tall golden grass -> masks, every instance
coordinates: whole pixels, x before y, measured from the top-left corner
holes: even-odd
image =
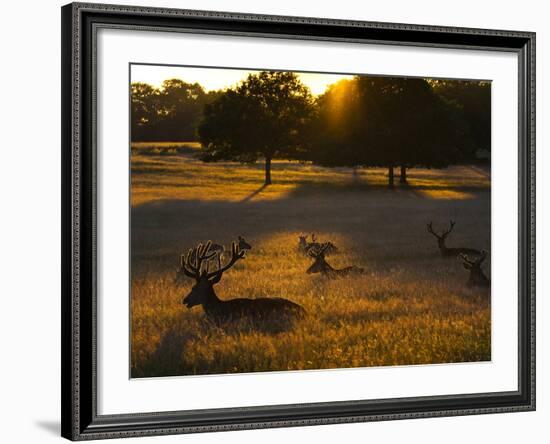
[[[456,259],[441,259],[434,238],[426,232],[426,222],[433,219],[435,227],[444,227],[452,217],[457,223],[448,245],[490,248],[490,192],[488,175],[478,168],[458,167],[446,170],[411,170],[409,186],[390,191],[384,189],[384,170],[327,169],[294,162],[276,162],[271,187],[262,188],[262,165],[204,164],[194,158],[195,144],[144,144],[132,148],[131,375],[136,377],[378,366],[484,361],[491,359],[491,331],[490,298],[488,291],[466,288],[467,273]],[[216,288],[219,298],[281,296],[303,305],[309,315],[289,331],[277,334],[215,327],[207,322],[199,306],[190,310],[180,303],[193,284],[190,279],[180,286],[173,282],[180,253],[208,238],[227,245],[241,234],[254,246],[245,259],[225,274]],[[334,266],[358,265],[367,269],[365,275],[334,280],[304,273],[312,261],[297,249],[298,234],[315,232],[321,241],[330,240],[340,249],[327,260]]]

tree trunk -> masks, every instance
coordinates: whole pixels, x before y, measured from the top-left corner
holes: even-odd
[[[272,183],[271,178],[271,157],[267,156],[265,159],[265,185],[269,185]]]
[[[391,188],[395,187],[394,186],[394,169],[393,165],[392,165],[388,167],[388,186]]]
[[[406,184],[407,182],[407,170],[406,166],[401,166],[400,169],[400,183],[402,184]]]

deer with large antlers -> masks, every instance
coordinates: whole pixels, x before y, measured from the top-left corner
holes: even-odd
[[[325,255],[330,246],[328,243],[323,245],[318,250],[310,249],[307,254],[314,259],[314,263],[307,269],[306,273],[309,274],[319,273],[331,279],[347,276],[354,274],[362,274],[365,270],[362,268],[354,265],[338,269],[332,267],[326,260]]]
[[[189,308],[201,305],[208,319],[218,325],[234,322],[245,321],[251,326],[261,328],[276,327],[287,328],[292,322],[305,316],[305,310],[299,305],[289,300],[282,298],[259,298],[255,299],[243,298],[238,298],[227,300],[222,300],[218,298],[214,290],[214,285],[219,283],[224,273],[234,266],[238,261],[245,258],[245,250],[241,250],[236,242],[232,242],[231,257],[227,263],[223,265],[220,253],[210,251],[211,242],[208,242],[204,245],[200,244],[181,257],[181,268],[183,273],[195,280],[195,284],[188,295],[183,298],[182,303]],[[216,256],[217,269],[209,272],[209,261]],[[192,259],[192,252],[196,250],[195,260]]]
[[[464,268],[470,271],[469,279],[467,285],[469,286],[486,287],[490,287],[490,279],[486,277],[481,267],[487,256],[487,251],[482,250],[479,257],[474,260],[470,260],[467,254],[460,254],[459,257],[463,262]]]
[[[467,254],[480,255],[481,253],[480,251],[475,249],[469,248],[451,248],[447,247],[445,243],[448,236],[452,231],[455,225],[454,221],[450,219],[450,225],[448,230],[442,232],[441,235],[437,234],[434,230],[431,221],[427,225],[427,231],[431,234],[436,237],[439,249],[443,257],[457,257],[461,254]]]

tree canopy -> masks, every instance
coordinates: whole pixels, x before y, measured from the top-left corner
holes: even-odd
[[[470,161],[475,160],[477,151],[482,150],[490,151],[491,143],[491,84],[487,81],[441,80],[428,80],[434,91],[454,109],[455,136],[460,143],[464,161]]]
[[[415,78],[399,78],[364,76],[358,76],[351,80],[345,80],[331,86],[318,100],[318,118],[315,131],[317,148],[311,152],[311,160],[324,165],[388,167],[390,185],[393,185],[393,166],[402,166],[402,175],[406,168],[415,167],[444,167],[456,161],[460,156],[453,133],[452,111],[451,106],[439,97],[425,79]]]
[[[253,163],[261,158],[265,159],[265,184],[271,184],[271,160],[278,158],[290,159],[302,156],[307,147],[306,129],[313,112],[313,99],[309,90],[299,79],[295,73],[285,72],[263,71],[257,74],[251,74],[235,88],[228,89],[214,101],[205,106],[203,119],[198,128],[199,139],[203,147],[201,158],[205,161],[230,160],[246,163]]]
[[[205,92],[201,85],[197,83],[190,84],[178,79],[170,79],[164,81],[160,88],[155,88],[145,83],[132,83],[131,88],[132,120],[132,141],[188,141],[197,139],[196,129],[202,117],[203,109],[205,104],[215,99],[220,94],[216,92]]]

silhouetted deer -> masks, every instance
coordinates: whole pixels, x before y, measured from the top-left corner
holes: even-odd
[[[244,237],[243,237],[239,235],[238,238],[238,246],[239,250],[249,250],[253,247],[250,244],[245,241]]]
[[[481,254],[479,250],[474,249],[470,248],[448,248],[445,244],[446,238],[452,231],[455,225],[455,222],[451,220],[449,229],[443,232],[440,236],[434,231],[432,226],[432,222],[427,223],[427,231],[433,235],[437,238],[438,246],[443,257],[456,257],[461,254],[472,254],[477,255]]]
[[[481,267],[482,263],[483,263],[487,256],[487,251],[483,250],[478,258],[474,260],[470,260],[466,254],[460,254],[458,258],[462,259],[464,268],[470,271],[469,279],[467,285],[469,286],[486,287],[490,287],[490,279],[486,277]]]
[[[307,242],[307,235],[299,235],[299,247],[306,255],[311,251],[319,251],[321,247],[328,245],[328,246],[325,252],[326,255],[333,253],[337,251],[337,247],[331,242],[319,243],[317,240],[316,236],[314,233],[311,234],[312,242]]]
[[[314,263],[307,269],[306,273],[310,274],[319,273],[331,279],[355,274],[360,274],[364,272],[363,268],[354,265],[346,267],[340,269],[336,269],[329,264],[328,263],[325,258],[326,251],[328,250],[329,246],[328,244],[323,244],[317,252],[312,249],[309,250],[308,255],[315,259]]]
[[[248,325],[258,328],[288,328],[293,321],[304,317],[306,311],[299,305],[284,298],[259,298],[255,299],[241,298],[226,300],[220,300],[214,290],[214,285],[220,282],[222,275],[239,261],[245,257],[245,251],[240,249],[237,243],[232,242],[231,257],[227,264],[222,265],[221,253],[209,251],[212,243],[208,242],[204,245],[200,244],[196,247],[196,259],[192,260],[193,249],[189,250],[186,256],[182,258],[182,271],[188,276],[195,279],[196,283],[187,296],[181,302],[190,308],[201,304],[208,319],[218,325],[239,321],[247,321]],[[209,273],[208,267],[209,261],[214,255],[217,259],[218,269]]]

